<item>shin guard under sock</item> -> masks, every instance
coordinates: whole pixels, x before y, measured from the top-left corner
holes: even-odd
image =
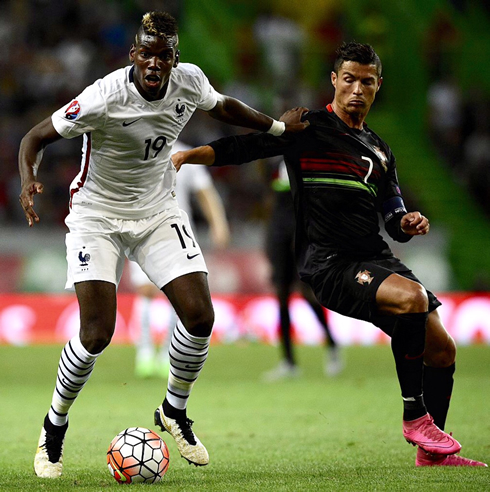
[[[428,317],[428,312],[422,313],[410,313],[397,315],[393,331],[391,344],[396,366],[397,373],[404,403],[404,420],[413,420],[424,415],[427,411],[422,398],[423,391],[422,387],[423,375],[423,358],[425,347],[426,325]]]
[[[444,368],[437,368],[426,366],[424,367],[423,382],[423,391],[425,404],[429,413],[433,418],[435,423],[440,429],[444,430],[445,424],[450,403],[454,380],[453,377],[455,370],[454,362],[451,366]]]

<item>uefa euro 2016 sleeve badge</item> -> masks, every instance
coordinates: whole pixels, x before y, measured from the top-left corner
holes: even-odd
[[[78,117],[81,108],[79,102],[75,99],[67,108],[65,111],[65,118],[69,120],[74,120]]]

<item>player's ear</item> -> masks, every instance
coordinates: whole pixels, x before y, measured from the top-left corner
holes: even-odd
[[[129,55],[129,59],[131,63],[134,63],[135,55],[136,48],[134,44],[132,44],[130,48]]]
[[[381,86],[383,81],[383,77],[379,77],[378,82],[378,84],[376,92],[379,91],[379,90]]]
[[[177,67],[178,63],[179,63],[180,55],[180,50],[177,50],[175,54],[175,60],[173,66],[174,68]]]

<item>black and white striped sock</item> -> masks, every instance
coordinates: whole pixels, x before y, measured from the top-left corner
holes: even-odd
[[[92,373],[93,368],[97,358],[101,354],[90,354],[83,346],[78,335],[77,335],[66,344],[62,351],[58,367],[58,371],[56,385],[53,395],[52,401],[48,416],[52,424],[59,426],[66,424],[68,420],[68,411]]]
[[[166,398],[169,404],[176,409],[182,410],[186,409],[187,401],[193,386],[198,377],[207,358],[211,336],[207,337],[197,337],[189,334],[179,319],[172,335],[171,343],[169,348],[170,368]]]

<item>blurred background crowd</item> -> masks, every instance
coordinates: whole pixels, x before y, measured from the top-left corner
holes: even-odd
[[[390,144],[397,158],[402,189],[410,208],[420,210],[432,219],[433,233],[429,241],[398,254],[416,256],[415,271],[425,270],[429,279],[419,276],[435,290],[490,290],[490,227],[490,3],[485,0],[412,0],[408,2],[374,1],[318,0],[168,0],[0,0],[0,40],[4,50],[0,63],[0,267],[3,272],[0,289],[42,290],[64,259],[63,238],[69,185],[79,169],[81,140],[64,140],[47,149],[39,174],[46,191],[35,205],[42,221],[36,231],[29,231],[18,202],[19,186],[17,154],[21,138],[34,125],[73,98],[89,84],[113,70],[128,64],[128,51],[144,11],[158,9],[170,11],[179,21],[181,61],[199,64],[218,91],[229,94],[276,118],[288,107],[303,105],[315,109],[331,102],[330,75],[335,48],[345,39],[371,43],[383,61],[385,81],[367,123]],[[223,200],[232,231],[234,249],[260,249],[263,245],[263,231],[270,212],[270,184],[277,162],[256,162],[246,166],[212,169],[214,180]],[[182,140],[191,145],[201,145],[215,138],[242,130],[224,126],[198,111],[182,134]],[[21,281],[10,278],[21,270]]]

